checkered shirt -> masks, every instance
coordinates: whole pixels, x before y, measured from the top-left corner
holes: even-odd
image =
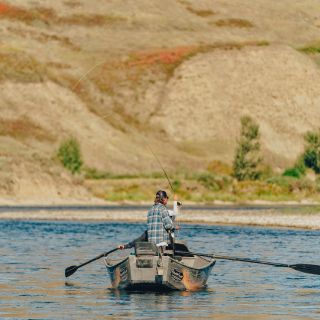
[[[148,228],[148,241],[157,244],[161,242],[165,241],[169,243],[169,236],[167,230],[173,229],[173,223],[170,218],[169,213],[166,207],[162,203],[157,203],[152,206],[148,212],[147,220]]]

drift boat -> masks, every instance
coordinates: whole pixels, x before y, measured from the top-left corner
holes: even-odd
[[[205,287],[207,280],[216,261],[212,258],[198,256],[190,253],[186,245],[177,241],[175,244],[175,252],[179,252],[179,254],[174,254],[173,250],[168,247],[168,249],[157,248],[153,243],[147,242],[137,242],[135,246],[135,252],[123,258],[119,259],[105,258],[105,264],[110,276],[112,287],[116,289],[135,290],[154,290],[158,291],[177,290],[197,290]]]

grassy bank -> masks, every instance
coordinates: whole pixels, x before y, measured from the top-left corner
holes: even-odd
[[[213,173],[208,171],[200,173],[185,173],[178,172],[169,174],[171,183],[175,192],[181,200],[197,203],[205,203],[209,204],[222,202],[227,203],[244,203],[260,201],[273,202],[316,202],[320,201],[319,193],[320,187],[320,182],[316,179],[312,179],[307,177],[299,178],[276,175],[267,176],[255,181],[238,181],[232,178],[231,175]],[[93,175],[92,172],[85,178],[84,184],[91,191],[94,196],[109,201],[124,202],[128,201],[133,202],[139,202],[150,201],[158,189],[164,189],[173,194],[168,182],[162,173],[158,173],[139,175],[127,175],[97,174]]]

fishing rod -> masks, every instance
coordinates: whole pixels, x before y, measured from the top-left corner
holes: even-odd
[[[142,135],[141,135],[146,145],[151,153],[154,157],[158,163],[164,174],[173,193],[174,195],[175,193],[175,192],[172,184],[166,171],[161,163],[159,159],[144,136]],[[100,118],[105,119],[108,117],[114,117],[113,113],[112,116],[110,111],[109,113],[105,114]],[[129,129],[130,131],[130,128]]]
[[[145,139],[145,141],[149,149],[157,161],[161,168],[166,178],[173,193],[174,195],[175,193],[175,192],[172,185],[170,180],[166,172],[159,159],[153,151],[151,147],[147,142]]]

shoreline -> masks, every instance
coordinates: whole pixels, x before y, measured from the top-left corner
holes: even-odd
[[[273,207],[268,208],[248,209],[244,209],[239,206],[234,208],[227,206],[218,210],[206,210],[204,206],[196,209],[183,209],[176,219],[177,223],[197,224],[235,226],[250,226],[275,227],[301,229],[320,230],[320,212],[299,212],[299,210],[291,210],[287,212],[282,212]],[[0,220],[35,221],[60,221],[79,222],[83,221],[102,222],[146,222],[146,208],[135,208],[119,209],[115,206],[110,210],[86,210],[86,208],[79,210],[57,210],[53,207],[49,210],[37,210],[23,211],[0,211]]]

